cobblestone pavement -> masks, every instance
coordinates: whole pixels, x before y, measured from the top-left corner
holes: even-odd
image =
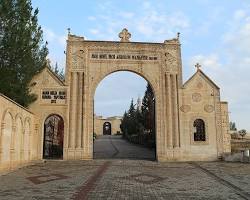
[[[97,159],[90,161],[48,161],[23,168],[5,175],[0,176],[0,199],[22,200],[65,199],[111,199],[109,200],[117,199],[121,200],[126,199],[138,200],[145,199],[151,200],[156,199],[181,199],[185,200],[190,199],[250,199],[250,164],[218,162],[163,163],[147,160],[120,159]],[[120,155],[116,152],[115,156]]]

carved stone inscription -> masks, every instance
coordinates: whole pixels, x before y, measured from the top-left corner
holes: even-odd
[[[66,91],[64,90],[43,90],[42,93],[42,98],[41,98],[43,103],[54,103],[63,104],[67,102],[65,102],[66,98]]]
[[[102,60],[134,60],[151,61],[157,61],[158,59],[158,57],[154,55],[150,55],[130,54],[123,54],[107,53],[92,53],[90,56],[91,59],[97,60],[101,59]]]

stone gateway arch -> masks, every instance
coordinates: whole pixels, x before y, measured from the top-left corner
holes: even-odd
[[[93,159],[93,141],[94,123],[93,102],[95,91],[97,86],[105,77],[114,72],[121,71],[128,71],[136,73],[147,80],[153,89],[156,103],[155,111],[156,139],[156,160],[161,161],[211,160],[216,160],[225,152],[230,152],[230,141],[228,131],[228,119],[227,102],[220,102],[220,89],[211,79],[207,77],[197,65],[197,71],[187,82],[183,83],[182,76],[181,46],[179,39],[179,33],[175,39],[166,40],[162,43],[132,42],[130,40],[131,35],[126,28],[119,35],[121,41],[96,41],[86,40],[82,37],[69,34],[67,41],[66,59],[65,82],[61,81],[49,68],[46,68],[31,81],[38,83],[31,87],[31,91],[37,94],[39,98],[30,108],[38,117],[40,121],[39,134],[41,140],[40,149],[42,157],[44,132],[43,127],[44,121],[49,115],[54,114],[61,116],[64,121],[64,126],[63,159],[68,160],[89,159]]]

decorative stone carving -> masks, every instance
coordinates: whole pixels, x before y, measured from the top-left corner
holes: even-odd
[[[213,112],[214,110],[214,106],[212,105],[205,105],[204,108],[205,111],[209,113]]]
[[[125,27],[122,31],[122,32],[119,33],[119,38],[121,38],[121,40],[119,41],[124,42],[129,42],[129,40],[131,37],[131,35]]]
[[[165,62],[166,66],[167,66],[172,69],[176,69],[177,67],[177,58],[170,53],[168,52],[166,52],[165,55]]]
[[[84,58],[84,50],[80,49],[81,50],[76,50],[76,51],[72,53],[72,68],[81,68],[81,63],[83,62]]]
[[[180,108],[181,111],[185,113],[189,112],[191,110],[191,106],[187,105],[182,105]]]
[[[200,102],[202,98],[201,94],[199,93],[193,93],[192,96],[192,100],[195,102]]]

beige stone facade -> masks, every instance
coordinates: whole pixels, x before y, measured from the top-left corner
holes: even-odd
[[[95,114],[94,119],[94,133],[96,133],[98,135],[103,135],[104,133],[103,128],[104,130],[104,124],[108,122],[111,126],[111,135],[120,134],[121,132],[121,128],[120,128],[122,117],[118,116],[111,117],[107,117],[97,116]]]
[[[31,81],[31,92],[35,93],[38,97],[37,101],[32,104],[29,109],[35,115],[38,120],[38,131],[37,150],[40,160],[43,156],[44,126],[45,119],[52,114],[56,114],[62,117],[64,125],[63,159],[68,160],[89,159],[93,159],[93,132],[102,133],[103,120],[94,119],[93,106],[93,101],[97,85],[101,82],[103,78],[114,72],[121,71],[128,71],[136,73],[146,79],[150,84],[153,89],[156,103],[155,112],[156,116],[155,120],[156,128],[156,157],[158,161],[217,160],[225,152],[230,152],[230,146],[227,103],[220,100],[220,88],[215,84],[197,67],[197,72],[185,83],[183,83],[182,76],[182,71],[181,48],[179,37],[159,43],[131,42],[129,40],[131,35],[126,29],[118,35],[121,37],[121,41],[94,41],[86,40],[82,37],[72,35],[68,34],[66,57],[66,73],[65,82],[61,81],[50,69],[46,68]],[[194,135],[201,131],[205,132],[204,137]],[[202,129],[198,128],[197,122],[202,123]],[[112,134],[116,132],[112,130]]]

